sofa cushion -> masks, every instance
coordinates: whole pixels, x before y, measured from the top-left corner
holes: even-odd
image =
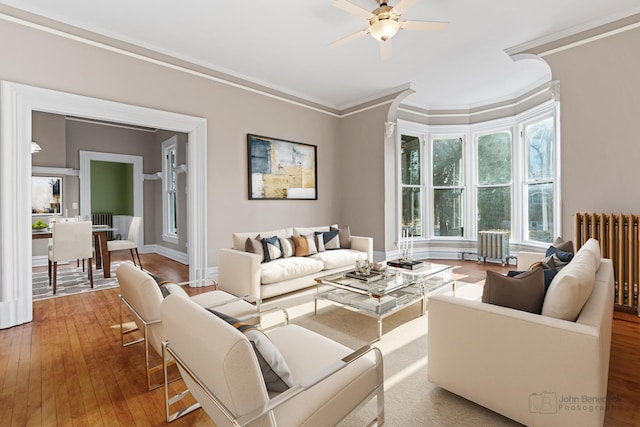
[[[315,254],[318,250],[315,242],[315,238],[313,234],[311,234],[304,236],[293,236],[293,240],[295,249],[295,255],[298,257],[302,257]]]
[[[331,230],[339,230],[340,248],[345,249],[350,249],[351,247],[351,239],[350,228],[348,225],[345,227],[330,226]]]
[[[328,270],[343,267],[350,266],[354,267],[355,262],[359,260],[366,260],[368,255],[364,252],[348,249],[340,249],[338,250],[334,250],[322,252],[308,257],[322,262],[324,266],[323,270]]]
[[[576,254],[568,265],[561,270],[552,281],[546,294],[542,309],[542,315],[572,321],[576,320],[582,308],[590,296],[595,283],[595,274],[599,264],[599,249],[597,251],[598,255],[598,261],[595,260],[594,244],[598,249],[599,245],[595,239],[590,239]]]
[[[278,236],[274,236],[270,237],[262,237],[262,243],[264,251],[264,261],[269,262],[282,257],[282,253]]]
[[[279,351],[265,334],[254,325],[241,322],[239,319],[232,317],[211,309],[206,309],[228,323],[244,334],[251,344],[255,352],[267,390],[275,392],[283,392],[294,385],[293,377],[289,368],[285,360]]]
[[[286,229],[281,229],[263,232],[250,232],[232,233],[233,249],[244,251],[245,249],[245,243],[247,238],[255,238],[256,235],[268,236],[272,236],[276,235],[280,237],[291,237],[293,234],[293,228],[284,228]]]
[[[537,268],[513,277],[505,276],[499,273],[488,270],[484,286],[482,298],[482,302],[502,306],[533,313],[540,314],[542,310],[543,302],[545,295],[543,268]]]
[[[260,268],[261,284],[271,284],[312,274],[322,271],[324,265],[321,261],[308,257],[297,257],[281,258],[268,263],[261,264]]]

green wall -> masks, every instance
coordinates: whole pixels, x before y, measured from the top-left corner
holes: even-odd
[[[91,212],[96,213],[111,213],[115,215],[133,215],[133,164],[109,162],[97,161],[91,161]]]

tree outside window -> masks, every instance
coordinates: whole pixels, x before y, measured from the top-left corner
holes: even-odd
[[[402,135],[401,140],[401,170],[402,192],[402,230],[408,230],[411,236],[423,236],[422,224],[423,186],[422,187],[421,148],[421,140],[417,137]]]
[[[478,137],[477,142],[478,175],[477,180],[477,223],[478,231],[499,230],[506,230],[511,231],[511,221],[512,205],[511,201],[512,183],[512,140],[510,132],[497,132]]]
[[[432,154],[433,158],[432,165],[433,206],[434,236],[463,236],[464,232],[463,165],[463,138],[453,138],[433,139],[432,144]]]

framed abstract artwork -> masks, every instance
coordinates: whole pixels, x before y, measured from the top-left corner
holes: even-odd
[[[256,135],[248,134],[247,138],[249,199],[286,200],[317,200],[317,146]]]
[[[31,196],[32,200],[32,214],[41,215],[62,214],[62,177],[54,177],[32,176],[32,192]]]

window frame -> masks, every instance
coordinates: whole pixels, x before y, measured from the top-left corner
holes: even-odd
[[[179,214],[177,206],[178,202],[178,194],[179,190],[177,186],[178,175],[177,171],[178,163],[177,154],[178,156],[178,146],[177,137],[175,136],[170,138],[162,143],[162,221],[163,225],[161,237],[163,241],[175,244],[179,244],[178,223],[178,216]],[[173,152],[174,156],[175,165],[171,166],[169,153]],[[171,228],[171,224],[170,217],[175,215],[175,230]],[[171,188],[172,176],[176,184],[175,188]]]

